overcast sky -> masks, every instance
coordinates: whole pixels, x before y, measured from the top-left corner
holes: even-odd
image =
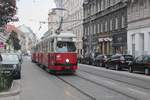
[[[42,24],[42,28],[39,30],[40,25],[39,22],[42,21],[47,21],[48,16],[48,12],[50,9],[55,7],[55,4],[53,0],[17,0],[17,4],[18,10],[17,15],[19,18],[19,22],[16,23],[17,26],[20,25],[24,24],[30,27],[31,27],[31,29],[35,32],[38,37],[40,37],[44,34],[43,33],[47,31],[47,26],[48,28],[47,24],[43,25],[45,24]]]

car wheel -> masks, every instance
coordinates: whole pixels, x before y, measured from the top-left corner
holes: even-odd
[[[145,73],[146,75],[150,75],[150,69],[149,68],[145,68],[144,74]]]
[[[93,67],[94,66],[94,62],[92,62]]]
[[[98,60],[97,65],[99,68],[100,66],[100,62]]]
[[[21,79],[21,73],[18,73],[18,74],[14,76],[14,79]]]
[[[21,79],[21,74],[18,74],[17,79]]]
[[[129,70],[129,72],[132,73],[133,71],[133,69],[130,65]]]
[[[115,70],[119,71],[117,70],[119,70],[119,65],[117,63],[115,66]]]
[[[109,69],[109,67],[106,63],[105,68],[108,69]]]
[[[96,68],[98,65],[98,63],[96,61],[95,64]]]
[[[104,64],[100,63],[100,67],[103,67],[103,65]]]

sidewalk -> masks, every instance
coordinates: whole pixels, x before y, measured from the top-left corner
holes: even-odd
[[[0,93],[0,100],[20,100],[19,93],[20,95],[20,80],[14,80],[11,88],[8,92],[4,92]]]

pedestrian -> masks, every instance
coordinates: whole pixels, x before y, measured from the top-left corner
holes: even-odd
[[[2,56],[0,51],[0,61],[2,61]]]

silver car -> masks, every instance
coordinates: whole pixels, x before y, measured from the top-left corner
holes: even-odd
[[[20,62],[17,54],[9,53],[3,53],[1,54],[2,60],[0,63],[0,69],[7,72],[11,72],[13,76],[14,79],[20,79],[21,77],[21,62]]]

